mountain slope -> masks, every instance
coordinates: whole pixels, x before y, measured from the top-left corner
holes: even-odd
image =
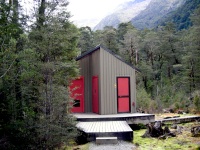
[[[165,25],[166,22],[173,22],[176,26],[177,30],[187,29],[188,27],[192,25],[190,18],[191,15],[197,7],[200,7],[200,0],[185,0],[187,1],[183,4],[184,5],[180,7],[175,11],[171,12],[167,17],[161,20],[160,19],[161,25]]]
[[[95,26],[93,30],[101,30],[106,26],[112,26],[116,28],[119,24],[123,22],[127,22],[131,21],[134,26],[139,29],[149,28],[153,28],[164,22],[163,21],[168,18],[168,15],[172,12],[174,12],[184,4],[186,0],[129,0],[131,1],[125,3],[119,7],[111,14],[106,17],[100,21],[100,23]]]
[[[113,13],[109,15],[100,21],[100,23],[95,26],[94,29],[95,30],[101,30],[106,26],[111,26],[116,27],[120,24],[118,23],[126,22],[130,21],[133,17],[137,16],[141,11],[145,10],[147,6],[148,6],[151,1],[152,0],[133,0],[128,2],[127,2],[117,8],[116,9]]]
[[[138,16],[134,17],[131,21],[134,26],[140,29],[147,28],[153,28],[159,25],[160,24],[160,20],[167,17],[170,12],[174,11],[178,8],[182,6],[184,4],[185,0],[152,0],[151,2],[145,10],[141,12]]]

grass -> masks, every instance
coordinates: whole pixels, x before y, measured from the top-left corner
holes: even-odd
[[[137,146],[137,150],[200,150],[200,137],[192,137],[190,131],[191,126],[195,123],[186,123],[188,124],[183,124],[184,130],[182,134],[180,134],[175,137],[171,137],[164,140],[159,139],[155,138],[142,138],[141,136],[145,133],[146,129],[145,129],[134,131],[134,139],[133,143]]]
[[[183,127],[183,132],[175,137],[170,137],[164,140],[159,139],[155,138],[142,138],[141,136],[145,133],[146,129],[142,129],[134,131],[134,138],[133,143],[137,146],[136,150],[200,150],[200,136],[198,137],[192,137],[191,132],[191,127],[196,125],[200,125],[200,123],[196,123],[192,122],[190,123],[180,124],[178,125]],[[74,143],[73,142],[72,146],[67,146],[62,148],[62,150],[88,150],[89,148],[89,143],[81,145],[77,145]],[[172,116],[172,114],[157,114],[156,117],[158,119],[170,116]],[[188,116],[188,114],[186,115],[180,115],[181,117],[186,116]],[[177,114],[173,114],[174,115],[177,116]],[[170,127],[170,124],[167,125]]]
[[[81,145],[79,145],[68,146],[64,146],[61,148],[57,150],[88,150],[89,148],[89,143]]]

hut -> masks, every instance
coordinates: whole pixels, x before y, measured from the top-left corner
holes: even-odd
[[[120,57],[114,53],[110,50],[100,45],[93,49],[86,52],[75,59],[79,62],[80,70],[80,77],[72,82],[70,88],[75,90],[72,90],[72,96],[74,99],[74,104],[71,112],[78,113],[95,113],[101,115],[105,115],[123,113],[136,113],[136,77],[135,73],[138,69],[127,63]]]

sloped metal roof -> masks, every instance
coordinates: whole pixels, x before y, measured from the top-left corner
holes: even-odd
[[[102,48],[102,49],[106,51],[115,57],[119,60],[123,62],[132,68],[139,72],[141,72],[140,69],[137,68],[131,64],[126,62],[125,60],[118,55],[113,52],[110,50],[106,48],[101,45],[96,46],[95,48],[88,51],[82,54],[76,58],[76,62],[77,61],[85,57],[98,50]]]

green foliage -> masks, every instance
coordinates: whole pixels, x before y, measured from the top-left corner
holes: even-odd
[[[193,107],[192,103],[190,100],[192,93],[200,88],[200,67],[199,39],[198,35],[200,30],[199,19],[199,8],[194,11],[194,9],[198,7],[193,5],[199,2],[197,1],[186,1],[183,7],[185,8],[186,4],[191,4],[187,7],[190,11],[191,26],[187,30],[177,31],[177,24],[173,22],[165,22],[165,26],[160,26],[155,29],[149,30],[138,30],[132,26],[131,22],[120,24],[117,29],[111,27],[107,27],[102,30],[93,31],[91,34],[94,38],[94,45],[98,45],[100,43],[106,47],[116,52],[128,62],[139,68],[142,72],[137,74],[137,85],[138,83],[137,92],[138,100],[137,104],[138,108],[142,107],[143,110],[149,111],[153,110],[160,111],[164,108],[183,109],[187,111]],[[183,2],[175,1],[175,5],[179,5]],[[158,5],[164,5],[159,3]]]
[[[194,99],[194,104],[196,108],[197,112],[200,111],[200,97],[199,96],[195,96]]]
[[[197,10],[199,3],[200,5],[200,1],[198,0],[186,0],[186,2],[182,5],[184,6],[182,6],[175,11],[171,13],[168,17],[162,20],[163,24],[165,24],[167,22],[172,22],[176,25],[176,29],[180,30],[187,29],[192,26],[193,22],[192,23],[190,16],[191,18],[191,15],[196,8]]]
[[[195,108],[195,112],[200,112],[200,92],[198,91],[196,91],[192,94],[193,98],[193,104]]]
[[[127,30],[123,37],[123,40],[121,40],[122,46],[121,51],[121,55],[123,56],[127,56],[124,58],[128,61],[127,62],[136,66],[138,62],[138,57],[139,45],[139,41],[140,39],[139,34],[137,30],[133,28],[129,29],[127,29]]]
[[[68,21],[69,14],[64,12],[58,11],[61,7],[66,7],[63,2],[47,2],[43,0],[41,5],[45,5],[45,7],[40,6],[47,11],[40,10],[37,21],[35,26],[33,25],[30,33],[22,34],[21,22],[18,19],[18,12],[17,1],[10,3],[1,2],[0,37],[0,59],[0,116],[0,149],[53,149],[64,143],[68,144],[70,140],[74,138],[77,132],[76,131],[74,118],[70,115],[69,110],[71,100],[69,96],[68,86],[72,78],[76,77],[78,74],[78,68],[75,59],[78,53],[77,47],[78,29]]]
[[[158,106],[154,100],[152,100],[150,94],[147,94],[146,90],[142,88],[138,88],[140,89],[137,89],[137,94],[136,101],[137,99],[136,105],[138,110],[142,110],[149,113],[154,113],[156,109],[157,110],[158,110]]]
[[[97,30],[94,34],[94,45],[98,45],[100,44],[106,47],[116,53],[120,52],[119,51],[118,43],[117,38],[117,30],[114,28],[110,26],[106,27],[105,27],[103,31]]]
[[[187,112],[193,106],[190,100],[192,94],[195,90],[199,90],[200,76],[199,44],[198,32],[199,34],[199,8],[193,11],[197,6],[193,7],[198,1],[191,2],[187,1],[186,2],[183,7],[185,8],[186,4],[191,4],[186,7],[190,10],[191,26],[186,30],[178,31],[175,23],[166,22],[164,26],[160,26],[155,29],[149,30],[137,30],[129,23],[121,23],[115,31],[112,27],[107,27],[102,30],[95,31],[91,34],[94,35],[94,43],[98,44],[101,43],[108,48],[115,51],[116,47],[119,48],[119,54],[128,62],[139,68],[142,72],[137,75],[137,81],[138,87],[137,92],[138,100],[137,105],[145,110],[151,111],[150,107],[153,106],[153,110],[160,111],[164,108],[185,109]],[[142,97],[146,98],[148,94],[148,100],[144,101]],[[176,5],[183,3],[177,1]],[[116,34],[117,32],[117,39],[115,38]],[[143,92],[145,88],[146,94]],[[117,43],[112,41],[119,41]],[[112,46],[108,45],[112,43]]]
[[[166,0],[164,1],[166,2],[162,3],[158,0],[153,0],[144,11],[143,11],[138,15],[131,20],[132,24],[138,28],[141,29],[149,28],[150,29],[155,28],[161,24],[163,19],[167,17],[169,13],[174,11],[180,6],[184,3],[184,0]]]
[[[80,31],[80,35],[79,39],[78,46],[81,51],[81,53],[87,52],[86,51],[91,49],[95,47],[94,42],[94,38],[93,33],[90,27],[82,27],[78,30]]]
[[[69,13],[64,11],[68,3],[65,1],[49,1],[43,0],[38,2],[38,13],[35,17],[36,22],[32,26],[29,32],[24,32],[23,25],[19,17],[23,15],[18,6],[18,1],[11,3],[3,1],[0,2],[1,7],[0,30],[0,101],[0,142],[5,140],[4,144],[0,143],[0,149],[53,149],[64,143],[67,145],[77,135],[74,119],[70,114],[71,100],[69,95],[68,86],[72,79],[78,76],[79,70],[75,57],[81,52],[88,50],[97,45],[101,44],[120,55],[128,62],[138,67],[142,71],[137,76],[137,100],[136,107],[149,112],[161,111],[164,108],[168,107],[176,109],[189,109],[192,107],[197,112],[200,108],[200,96],[194,92],[200,90],[200,50],[199,40],[200,22],[199,20],[200,10],[199,6],[190,17],[192,22],[191,26],[187,30],[177,31],[176,25],[169,23],[154,30],[138,30],[132,26],[130,22],[120,24],[118,28],[108,27],[101,31],[93,31],[88,27],[84,27],[79,29],[69,21]]]
[[[68,87],[72,78],[76,77],[78,73],[78,67],[75,58],[77,56],[78,52],[77,48],[78,30],[74,25],[69,22],[67,18],[68,14],[63,12],[60,17],[60,13],[51,14],[53,15],[40,14],[45,16],[45,20],[38,19],[39,23],[39,27],[33,29],[29,36],[31,43],[29,43],[30,48],[36,52],[38,56],[37,64],[39,75],[39,81],[37,87],[38,94],[37,107],[38,111],[37,112],[36,129],[37,138],[36,140],[37,148],[44,149],[52,149],[63,143],[67,143],[76,136],[76,131],[75,124],[73,117],[69,113],[69,109],[71,101],[69,94]],[[48,6],[44,9],[52,9],[56,11],[56,6],[59,4],[53,2],[49,4],[45,3]]]

